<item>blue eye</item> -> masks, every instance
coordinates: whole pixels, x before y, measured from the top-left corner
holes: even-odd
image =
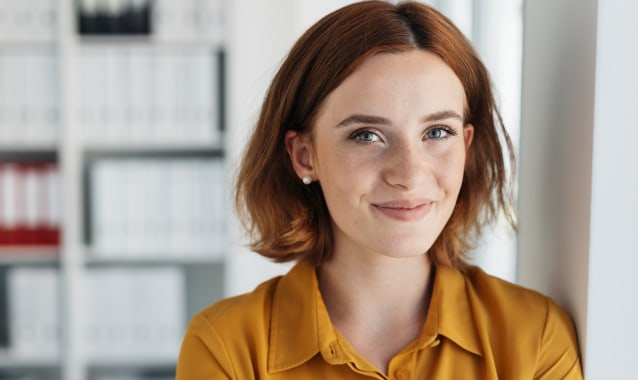
[[[365,130],[361,131],[357,131],[350,135],[350,138],[361,142],[376,142],[381,140],[379,136],[375,133],[371,131]]]
[[[437,127],[429,129],[426,133],[426,136],[428,139],[439,140],[445,139],[451,136],[455,136],[457,133],[453,130],[448,128],[442,127]]]

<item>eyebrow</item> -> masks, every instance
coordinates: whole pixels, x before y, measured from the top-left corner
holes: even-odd
[[[347,117],[338,123],[336,127],[343,127],[355,124],[386,125],[391,124],[390,120],[386,118],[378,116],[361,114],[354,114]],[[463,119],[457,112],[450,110],[441,111],[435,112],[424,117],[421,121],[425,123],[453,118],[463,121]]]

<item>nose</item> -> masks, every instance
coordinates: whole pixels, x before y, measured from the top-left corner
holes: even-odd
[[[402,141],[404,142],[395,143],[388,152],[385,160],[386,164],[383,172],[384,180],[391,186],[410,190],[415,188],[426,180],[429,172],[429,161],[427,155],[420,144],[412,142]]]

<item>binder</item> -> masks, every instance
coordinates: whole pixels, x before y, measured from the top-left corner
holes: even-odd
[[[36,41],[53,41],[56,27],[56,2],[51,0],[22,0],[25,4],[27,9],[31,14],[31,22],[26,34],[25,35],[28,39]]]
[[[146,240],[144,234],[145,204],[147,203],[148,185],[144,183],[144,179],[141,175],[145,164],[143,160],[135,159],[125,160],[122,166],[125,186],[124,207],[123,217],[119,222],[126,231],[126,252],[142,256],[146,256],[149,249],[145,246]]]
[[[154,268],[94,268],[87,277],[86,288],[86,307],[87,313],[86,324],[82,330],[86,332],[89,359],[100,358],[123,359],[138,359],[176,356],[180,346],[185,322],[183,311],[185,307],[185,280],[183,271],[175,267],[156,267]]]
[[[25,60],[22,53],[14,51],[4,53],[4,67],[5,71],[3,77],[4,96],[3,96],[6,108],[5,111],[5,121],[8,125],[4,132],[8,132],[4,137],[6,142],[19,142],[24,143],[25,139],[24,131],[25,121],[25,110],[26,96],[25,91],[26,83]]]
[[[53,144],[58,136],[57,127],[59,111],[55,94],[57,89],[56,78],[56,72],[57,62],[52,51],[48,48],[43,49],[29,48],[27,49],[13,49],[0,52],[0,107],[0,139],[6,143],[33,144]]]
[[[193,107],[193,97],[191,75],[191,62],[189,58],[192,54],[190,50],[183,49],[183,50],[173,53],[175,64],[174,68],[175,72],[174,91],[174,127],[172,132],[174,141],[185,143],[190,141],[194,141],[193,136],[191,111]]]
[[[42,83],[39,96],[37,96],[39,103],[38,111],[40,113],[37,125],[39,138],[35,140],[43,144],[55,144],[59,137],[59,124],[60,106],[57,102],[59,89],[57,74],[58,70],[58,61],[54,52],[50,50],[46,50],[40,54],[37,59],[38,77],[41,78]]]
[[[9,325],[8,316],[9,312],[8,307],[9,307],[8,300],[8,290],[7,267],[3,266],[0,266],[0,349],[4,350],[8,348],[10,344],[9,335]]]
[[[201,0],[197,2],[199,18],[196,26],[198,38],[210,42],[214,45],[221,46],[224,40],[225,18],[223,0]]]
[[[160,159],[155,159],[149,162],[149,169],[151,172],[148,186],[153,189],[151,198],[153,202],[151,209],[151,213],[149,216],[153,222],[153,231],[158,232],[149,243],[156,248],[154,252],[167,255],[170,251],[166,250],[170,247],[172,237],[171,220],[171,214],[169,206],[171,199],[171,190],[169,184],[172,179],[170,171],[167,168],[166,160]]]
[[[79,65],[79,77],[76,82],[78,86],[78,105],[77,116],[82,129],[83,140],[88,142],[101,141],[104,139],[103,131],[106,126],[105,121],[106,117],[104,109],[105,98],[104,91],[104,79],[106,74],[105,65],[103,54],[98,48],[85,48],[80,49]]]
[[[0,88],[0,141],[7,141],[10,134],[9,105],[9,97],[10,95],[6,86],[2,85]],[[6,59],[6,52],[1,50],[0,51],[0,83],[6,83],[11,74],[8,70]],[[5,16],[0,16],[0,36],[2,36],[2,31],[6,23]],[[0,8],[0,15],[6,15],[6,13]]]
[[[44,162],[2,162],[0,166],[0,246],[58,246],[60,229],[59,198],[59,175],[57,164]]]
[[[42,244],[52,246],[60,246],[60,239],[62,218],[61,213],[61,208],[60,175],[57,163],[44,163],[42,167],[43,187],[41,196],[44,197],[43,218],[44,225],[43,230]]]
[[[128,101],[122,97],[126,98],[128,94],[123,88],[127,79],[121,68],[122,58],[120,52],[120,48],[110,46],[102,50],[101,58],[104,63],[104,75],[102,83],[105,96],[102,112],[103,118],[103,132],[100,138],[103,141],[109,141],[114,142],[121,141],[125,135],[124,130],[124,105]]]
[[[177,67],[176,53],[171,51],[157,51],[154,56],[154,68],[155,68],[153,80],[154,86],[153,102],[155,119],[153,122],[154,129],[152,137],[155,142],[162,143],[166,143],[172,141],[173,137],[177,135],[176,129],[183,127],[177,124],[177,111],[176,107],[177,101],[176,97],[179,74]]]
[[[59,276],[56,268],[40,267],[14,267],[9,270],[8,282],[9,290],[9,336],[11,343],[10,352],[14,355],[26,359],[36,359],[51,358],[58,355],[60,343],[59,302],[58,296]]]
[[[149,256],[182,257],[212,257],[219,252],[215,249],[223,242],[225,234],[225,180],[222,161],[215,159],[206,158],[172,159],[148,158],[138,159],[113,159],[103,158],[95,161],[91,167],[90,176],[91,199],[90,215],[94,252],[98,257],[129,257],[140,258]]]
[[[128,69],[129,75],[130,97],[128,104],[127,116],[130,134],[130,139],[135,142],[147,142],[152,135],[153,125],[150,123],[153,118],[153,85],[152,74],[154,70],[153,65],[152,55],[148,49],[136,48],[128,51]]]
[[[37,233],[40,225],[40,207],[42,206],[39,201],[40,176],[38,172],[38,165],[34,164],[24,164],[22,173],[24,193],[24,220],[22,224],[24,229],[23,236],[19,244],[36,245],[42,241],[42,237]]]
[[[18,173],[16,163],[0,163],[0,171],[1,175],[0,180],[0,185],[2,197],[2,214],[0,218],[2,225],[2,237],[0,240],[3,245],[14,245],[17,241],[17,212],[16,208],[17,202],[16,186]]]
[[[216,144],[220,143],[220,126],[218,125],[219,117],[219,107],[220,86],[217,75],[219,69],[217,60],[217,56],[213,56],[212,52],[204,48],[196,51],[191,57],[191,66],[189,70],[191,74],[188,78],[192,94],[192,101],[195,117],[192,133],[194,141],[206,141],[212,144]]]
[[[193,18],[189,18],[189,11],[192,0],[175,1],[173,0],[155,0],[155,7],[152,18],[154,27],[154,35],[156,39],[163,41],[182,41],[187,40],[192,34],[191,30],[193,23]],[[191,12],[190,16],[195,16]]]
[[[132,34],[150,34],[151,32],[150,18],[152,1],[147,0],[129,0],[126,18],[127,31]]]
[[[25,81],[25,87],[24,134],[23,138],[25,142],[36,144],[53,144],[57,136],[57,121],[56,88],[55,84],[56,76],[56,61],[51,50],[33,49],[25,53],[24,59]]]
[[[91,187],[92,191],[91,204],[91,225],[93,229],[93,244],[95,248],[94,253],[97,256],[105,256],[122,254],[124,246],[122,242],[122,236],[118,234],[118,211],[121,207],[123,198],[122,193],[124,184],[117,186],[119,178],[117,168],[112,161],[104,160],[99,160],[93,163],[91,170]]]
[[[98,0],[78,0],[77,5],[78,22],[79,34],[93,34],[97,33],[97,28],[95,23],[95,19],[97,15],[97,4]]]

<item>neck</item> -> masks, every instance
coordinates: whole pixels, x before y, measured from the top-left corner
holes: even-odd
[[[427,256],[404,258],[376,257],[372,260],[335,255],[333,259],[323,264],[316,272],[322,297],[331,320],[336,329],[341,333],[360,356],[368,361],[379,370],[386,373],[391,358],[418,337],[425,322],[431,290],[431,264]]]
[[[318,277],[321,293],[331,318],[336,319],[369,319],[371,315],[376,315],[389,323],[391,318],[401,319],[411,319],[420,318],[424,319],[429,297],[430,289],[431,263],[426,255],[409,258],[401,258],[381,257],[363,261],[344,257],[335,256],[333,260],[323,264],[318,271]]]

